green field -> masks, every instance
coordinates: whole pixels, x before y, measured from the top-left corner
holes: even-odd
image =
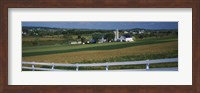
[[[88,63],[107,62],[128,61],[140,60],[153,59],[167,58],[178,57],[178,38],[176,37],[167,37],[163,38],[155,38],[140,40],[134,41],[136,42],[115,42],[107,43],[95,44],[75,45],[66,45],[68,44],[62,45],[55,45],[41,46],[27,47],[23,47],[22,52],[22,60],[25,61],[45,62],[64,63]]]
[[[38,45],[36,46],[43,46],[47,45],[45,46],[54,45],[62,45],[67,43],[65,39],[64,37],[63,39],[63,35],[59,35],[58,37],[58,35],[54,35],[54,36],[37,37],[29,36],[24,36],[22,39],[22,46],[25,47],[35,47],[33,44],[34,41],[37,40],[38,40]],[[90,40],[92,38],[91,35],[85,34],[83,35],[81,35],[87,39],[85,40]],[[72,35],[72,41],[76,41],[77,39],[77,35]]]

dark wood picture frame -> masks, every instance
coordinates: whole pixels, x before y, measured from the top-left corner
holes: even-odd
[[[0,40],[0,93],[82,93],[80,92],[87,93],[103,93],[101,92],[110,93],[200,93],[200,45],[199,47],[200,41],[200,18],[199,14],[200,8],[200,0],[1,0],[0,3]],[[118,86],[113,85],[111,86],[107,85],[99,86],[101,85],[96,86],[88,85],[80,86],[82,85],[58,85],[60,86],[52,85],[44,85],[46,86],[40,85],[36,86],[26,85],[8,85],[8,54],[9,56],[8,49],[8,8],[192,8],[192,55],[193,53],[192,60],[192,85],[166,85],[160,86],[156,85],[150,86],[144,85],[140,86],[134,85],[128,85]]]

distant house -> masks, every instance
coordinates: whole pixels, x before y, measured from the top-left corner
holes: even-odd
[[[130,33],[128,31],[124,31],[124,34]]]
[[[132,32],[133,35],[136,35],[138,33],[136,32]]]
[[[98,40],[98,43],[102,43],[106,42],[106,38],[105,40],[103,36],[102,38]]]
[[[27,33],[26,32],[22,32],[22,35],[26,35]]]
[[[94,39],[90,39],[89,43],[96,43],[96,40]]]
[[[140,30],[139,33],[139,34],[143,34],[145,31],[144,30]]]
[[[134,41],[133,38],[133,36],[127,34],[125,35],[120,36],[119,41],[122,42],[129,42]]]
[[[76,42],[75,40],[74,42],[70,42],[70,44],[81,44],[81,41]]]

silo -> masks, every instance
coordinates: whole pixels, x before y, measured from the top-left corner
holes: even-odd
[[[118,29],[114,31],[113,31],[115,36],[114,41],[117,41],[119,37],[119,33]]]

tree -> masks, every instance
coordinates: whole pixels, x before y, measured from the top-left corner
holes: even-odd
[[[81,38],[81,43],[84,44],[85,44],[86,40],[86,38],[82,37]]]
[[[72,41],[73,39],[72,35],[70,34],[64,34],[63,38],[67,41],[65,42],[69,42],[68,43]]]
[[[55,30],[54,35],[57,35],[58,38],[60,34],[61,36],[61,31],[56,31]]]
[[[81,39],[81,35],[78,35],[77,39]]]
[[[81,35],[79,34],[77,38],[77,42],[81,39]]]
[[[139,37],[141,39],[145,38],[144,37],[143,34],[140,34]]]
[[[102,38],[102,34],[100,33],[94,33],[93,35],[92,33],[92,37],[97,43],[98,40]]]
[[[35,46],[39,45],[39,38],[36,38],[33,42],[32,40],[32,45]]]
[[[38,32],[39,36],[44,37],[42,36],[47,36],[48,35],[48,31],[40,31]]]
[[[114,34],[113,33],[109,33],[105,35],[104,38],[107,39],[108,42],[112,40],[113,38],[114,40]]]

